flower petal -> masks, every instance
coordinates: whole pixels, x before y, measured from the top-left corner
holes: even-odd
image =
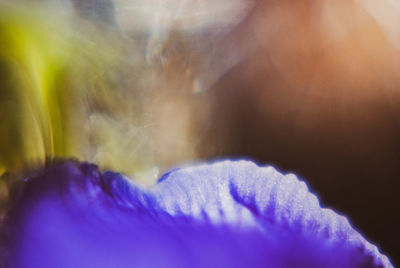
[[[307,186],[293,175],[284,176],[271,167],[262,168],[249,161],[230,162],[226,161],[208,165],[203,165],[173,170],[162,177],[157,185],[148,190],[130,183],[121,174],[110,172],[100,173],[95,165],[69,162],[53,167],[26,182],[19,198],[8,214],[5,231],[9,242],[7,246],[7,260],[10,267],[210,267],[392,267],[388,259],[351,227],[347,219],[328,209],[321,209],[317,198],[307,190]]]

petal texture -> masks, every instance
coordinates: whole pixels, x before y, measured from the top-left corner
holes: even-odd
[[[112,172],[100,173],[95,165],[85,163],[67,162],[51,168],[25,182],[19,197],[8,214],[4,230],[7,239],[5,257],[8,267],[205,267],[392,267],[389,260],[352,228],[345,217],[340,216],[331,210],[320,208],[318,199],[308,191],[307,186],[294,175],[283,175],[271,167],[260,167],[249,161],[226,162],[176,169],[164,175],[152,189],[144,189],[127,181],[122,175]]]

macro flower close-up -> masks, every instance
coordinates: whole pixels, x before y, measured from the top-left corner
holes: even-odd
[[[392,268],[399,264],[400,212],[400,52],[400,5],[390,0],[339,0],[331,1],[305,0],[0,0],[0,268],[159,268],[257,267],[280,268]]]
[[[320,208],[317,198],[309,192],[306,185],[293,174],[283,175],[271,167],[259,167],[248,161],[224,162],[172,170],[162,176],[154,187],[145,189],[130,183],[120,174],[108,171],[101,174],[95,165],[86,163],[68,162],[60,164],[26,180],[19,199],[12,210],[6,230],[10,244],[6,259],[11,267],[392,267],[388,259],[351,227],[347,219],[328,209]]]

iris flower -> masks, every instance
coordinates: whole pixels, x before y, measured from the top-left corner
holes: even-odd
[[[144,188],[131,182],[121,174],[108,171],[101,173],[94,164],[66,161],[25,180],[18,192],[18,196],[7,214],[4,228],[6,244],[4,254],[7,267],[17,268],[76,267],[269,267],[286,267],[392,267],[388,258],[382,254],[349,224],[348,220],[329,209],[321,208],[316,196],[310,193],[305,183],[292,174],[283,175],[271,167],[260,167],[249,161],[226,161],[174,169],[161,177],[156,185],[151,188]]]

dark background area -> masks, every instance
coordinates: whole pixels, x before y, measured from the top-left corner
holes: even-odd
[[[348,217],[352,225],[389,257],[395,266],[400,264],[400,252],[398,244],[400,240],[400,181],[400,104],[399,53],[388,40],[381,27],[374,20],[351,1],[337,1],[345,6],[347,13],[338,19],[337,24],[343,19],[349,34],[337,42],[321,25],[321,5],[315,1],[302,1],[298,4],[288,1],[269,1],[259,5],[256,9],[234,34],[243,44],[260,41],[260,45],[239,65],[222,77],[211,93],[213,101],[212,115],[215,121],[212,125],[210,138],[205,141],[212,144],[220,157],[249,158],[261,164],[271,164],[283,172],[293,172],[306,181],[311,191],[317,194],[323,206],[332,208]],[[277,13],[287,18],[274,25]],[[263,35],[256,35],[257,27],[262,29]]]
[[[338,212],[347,216],[353,226],[363,234],[369,241],[376,243],[382,252],[390,257],[394,265],[400,263],[398,242],[400,238],[399,226],[400,222],[398,213],[400,209],[399,182],[400,172],[399,163],[400,159],[399,140],[400,130],[392,113],[387,105],[377,103],[377,110],[373,120],[369,124],[361,125],[353,124],[337,118],[323,118],[324,122],[307,131],[296,129],[291,121],[275,119],[267,109],[261,111],[257,109],[257,101],[251,98],[246,90],[236,89],[235,97],[231,96],[233,88],[228,91],[219,90],[216,110],[223,102],[224,110],[219,116],[219,120],[223,124],[229,121],[231,126],[227,129],[214,129],[219,134],[220,144],[225,144],[225,148],[220,152],[222,157],[228,156],[236,158],[247,157],[261,164],[271,164],[284,173],[291,172],[305,180],[311,191],[317,194],[323,206],[333,208]],[[297,116],[290,113],[285,116],[290,120]],[[230,141],[225,140],[228,134]]]

